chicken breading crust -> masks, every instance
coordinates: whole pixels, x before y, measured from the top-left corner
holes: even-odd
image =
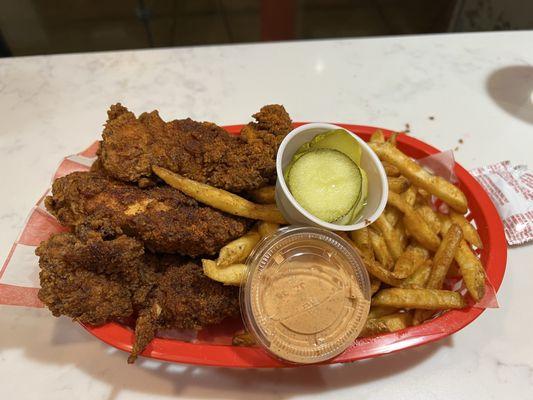
[[[282,139],[291,129],[290,117],[281,105],[269,105],[262,108],[260,112],[254,115],[258,123],[250,123],[242,132],[240,136],[230,135],[222,128],[212,123],[195,121],[187,119],[164,122],[156,111],[141,114],[138,118],[121,104],[111,106],[103,133],[97,166],[116,179],[129,182],[137,182],[141,187],[153,183],[152,165],[157,165],[178,173],[188,178],[236,193],[256,189],[273,181],[275,177],[275,160],[277,148]]]
[[[176,253],[193,257],[215,254],[226,243],[245,234],[250,224],[246,219],[235,217],[201,204],[169,186],[145,189],[119,182],[97,174],[88,172],[75,172],[54,181],[52,191],[53,195],[46,198],[45,203],[47,208],[62,224],[82,230],[87,228],[100,231],[104,236],[114,235],[124,233],[139,239],[153,252]]]
[[[204,276],[200,266],[174,255],[163,255],[145,254],[142,244],[135,239],[123,235],[107,241],[95,232],[86,233],[85,238],[81,240],[71,233],[59,233],[41,243],[35,252],[39,256],[41,287],[38,296],[55,316],[65,315],[86,324],[100,325],[110,321],[120,321],[130,317],[136,318],[136,336],[130,362],[139,354],[152,339],[158,328],[199,329],[207,325],[219,323],[226,318],[237,316],[239,312],[237,288],[223,285]]]

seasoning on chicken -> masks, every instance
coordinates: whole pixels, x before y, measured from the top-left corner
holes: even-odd
[[[200,266],[174,255],[163,255],[145,254],[142,244],[135,239],[125,236],[121,236],[107,241],[95,232],[85,232],[85,237],[81,240],[71,233],[56,234],[39,246],[35,253],[39,256],[41,287],[38,296],[55,316],[65,315],[83,323],[98,325],[111,321],[121,321],[130,317],[136,318],[136,337],[129,361],[133,362],[151,340],[159,328],[200,329],[205,326],[218,323],[228,317],[237,316],[239,312],[238,297],[238,288],[223,285],[204,276]]]
[[[277,149],[282,139],[291,129],[291,119],[282,105],[266,105],[254,117],[257,121],[247,125],[238,136],[228,134],[224,129],[210,122],[198,122],[188,119],[164,122],[156,111],[141,114],[138,118],[119,103],[110,107],[99,152],[99,162],[94,164],[114,178],[128,182],[135,182],[142,187],[151,185],[154,181],[152,166],[158,165],[191,179],[236,193],[256,189],[273,181],[275,177],[275,161]]]
[[[119,182],[97,174],[88,172],[76,172],[55,180],[52,190],[53,195],[46,198],[45,203],[47,208],[62,224],[74,227],[79,231],[96,230],[109,238],[122,233],[140,239],[150,251],[166,253],[176,253],[193,257],[214,254],[226,243],[244,234],[249,227],[249,222],[245,219],[229,215],[201,204],[169,186],[145,189]]]

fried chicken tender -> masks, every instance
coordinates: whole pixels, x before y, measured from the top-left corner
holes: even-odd
[[[110,242],[94,241],[83,243],[70,233],[63,233],[52,236],[49,240],[45,241],[36,249],[36,253],[39,257],[41,289],[38,294],[39,299],[49,308],[54,316],[66,315],[81,322],[97,325],[119,318],[128,317],[133,313],[132,290],[124,283],[131,278],[131,272],[125,269],[134,270],[135,266],[128,264],[138,251],[138,243],[133,239],[122,237]],[[123,280],[117,277],[124,272],[128,278]],[[109,275],[101,274],[109,266]],[[81,253],[90,254],[86,259],[82,258]],[[98,260],[106,260],[101,265]]]
[[[176,253],[193,257],[214,254],[224,245],[230,241],[243,235],[249,227],[249,220],[229,215],[201,204],[168,186],[145,189],[119,182],[97,174],[88,172],[76,172],[55,180],[52,190],[54,194],[46,198],[45,203],[47,209],[64,225],[75,227],[78,234],[88,231],[97,231],[105,237],[113,237],[123,233],[139,239],[153,252]]]
[[[263,106],[259,112],[252,115],[252,117],[258,122],[251,122],[241,129],[241,135],[247,140],[256,139],[260,138],[269,143],[270,144],[278,144],[282,141],[286,134],[292,130],[292,122],[288,114],[285,110],[283,106],[275,104]]]
[[[141,114],[138,118],[131,112],[120,104],[112,105],[108,113],[108,118],[102,135],[103,139],[99,151],[99,161],[95,164],[95,168],[103,169],[107,174],[119,180],[138,183],[142,187],[153,184],[154,180],[152,166],[157,165],[178,173],[188,178],[236,193],[256,189],[273,181],[275,177],[275,160],[277,148],[282,139],[291,129],[290,117],[281,105],[267,105],[253,117],[258,121],[245,127],[240,136],[229,135],[224,129],[212,123],[195,121],[187,119],[164,122],[156,111]]]
[[[156,302],[162,309],[160,320],[162,325],[169,328],[199,329],[204,326],[215,324],[228,316],[235,316],[239,314],[238,288],[233,286],[225,286],[205,276],[201,266],[193,262],[188,262],[180,266],[172,256],[163,256],[159,264],[165,271],[158,280],[155,295]]]
[[[39,257],[41,287],[38,296],[55,316],[65,315],[81,322],[96,325],[137,316],[135,331],[136,336],[129,362],[133,361],[153,338],[159,328],[175,328],[200,329],[207,325],[218,323],[227,317],[239,315],[238,289],[222,285],[204,276],[200,266],[174,255],[156,255],[144,252],[143,246],[138,240],[123,235],[107,241],[97,232],[85,232],[82,240],[71,233],[62,233],[54,235],[37,248],[36,253]]]
[[[56,234],[40,244],[36,251],[39,258],[41,287],[38,297],[56,316],[65,315],[83,323],[99,325],[112,321],[129,324],[135,320],[135,340],[128,362],[133,362],[157,334],[158,329],[198,329],[239,315],[238,288],[221,284],[206,277],[201,267],[191,257],[214,255],[227,243],[245,234],[253,221],[227,214],[204,205],[168,186],[158,186],[161,181],[152,173],[152,167],[156,165],[178,173],[188,178],[236,193],[248,192],[275,181],[275,160],[278,147],[284,137],[293,127],[290,118],[282,105],[267,105],[252,117],[256,120],[243,127],[240,136],[234,136],[212,123],[187,119],[164,122],[156,111],[141,114],[138,118],[119,103],[110,108],[97,159],[89,172],[76,172],[55,180],[52,193],[45,201],[46,208],[63,224],[72,228],[72,232]]]
[[[132,363],[153,338],[158,328],[200,329],[204,326],[219,323],[228,317],[234,317],[239,315],[238,288],[231,286],[224,286],[208,278],[204,275],[200,266],[192,262],[178,266],[172,256],[165,256],[160,261],[160,265],[165,271],[159,278],[149,306],[140,313],[135,328],[135,335],[136,339],[128,362]]]

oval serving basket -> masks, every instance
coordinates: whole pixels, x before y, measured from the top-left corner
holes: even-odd
[[[167,361],[200,365],[251,368],[271,368],[289,366],[270,357],[258,347],[244,347],[232,346],[228,340],[237,329],[242,328],[240,321],[229,321],[220,326],[208,329],[205,333],[200,333],[195,341],[184,341],[159,337],[154,339],[141,355]],[[369,338],[357,339],[348,350],[325,364],[350,362],[382,355],[432,342],[448,336],[461,329],[473,321],[485,310],[481,308],[469,307],[464,309],[449,311],[423,324],[392,333]],[[455,164],[455,173],[459,181],[459,185],[467,197],[470,211],[468,218],[474,220],[483,243],[484,247],[479,253],[489,280],[497,292],[501,284],[505,271],[507,251],[502,222],[492,202],[480,184],[461,165]],[[131,351],[134,335],[130,328],[116,323],[109,323],[98,327],[83,325],[91,334],[108,344],[124,351]],[[433,147],[407,135],[399,135],[398,146],[403,152],[416,159],[440,152]],[[375,129],[381,129],[387,137],[393,132],[389,130],[373,127],[336,123],[368,141]],[[243,124],[224,127],[230,134],[239,134]],[[94,155],[96,147],[87,150]],[[294,123],[298,126],[304,123]]]

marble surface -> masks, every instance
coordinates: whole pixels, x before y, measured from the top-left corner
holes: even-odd
[[[225,124],[246,122],[261,105],[272,102],[284,103],[294,120],[347,122],[403,129],[408,123],[412,134],[442,149],[457,148],[456,157],[467,169],[507,159],[533,167],[533,52],[533,32],[401,37],[155,50],[0,59],[0,172],[3,193],[0,197],[0,256],[4,260],[32,205],[48,186],[51,175],[62,157],[79,151],[99,137],[108,105],[120,101],[136,112],[158,108],[164,118],[190,117]],[[134,366],[126,365],[126,355],[96,340],[66,318],[53,319],[46,310],[0,306],[0,393],[8,398],[79,399],[245,398],[250,399],[328,398],[335,399],[369,398],[422,399],[533,398],[533,315],[530,310],[533,297],[532,245],[510,249],[506,276],[499,294],[500,309],[486,311],[479,319],[447,340],[385,357],[352,364],[277,371],[232,370],[175,365],[143,359]]]

